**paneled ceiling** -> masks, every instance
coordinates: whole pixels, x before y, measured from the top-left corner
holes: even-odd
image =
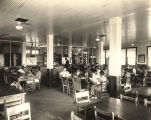
[[[111,17],[117,16],[121,16],[123,21],[122,26],[122,41],[123,45],[128,45],[132,43],[151,43],[151,0],[113,0],[115,1],[109,0],[0,0],[0,41],[5,39],[10,40],[18,40],[20,41],[25,40],[26,36],[30,34],[35,34],[41,43],[46,43],[46,35],[53,32],[57,36],[59,36],[59,38],[63,38],[62,42],[68,44],[68,37],[71,32],[73,36],[79,36],[72,39],[74,40],[81,41],[84,39],[83,34],[87,33],[88,35],[89,46],[93,46],[91,43],[95,44],[96,34],[101,34],[102,28],[104,29],[104,34],[108,36],[109,32],[108,22]],[[20,31],[15,29],[16,24],[18,23],[14,20],[19,17],[29,19],[28,24],[22,24],[24,28]],[[108,44],[108,37],[106,37],[106,43],[105,41],[106,47]],[[82,44],[79,41],[78,44]],[[76,44],[75,42],[72,43]]]

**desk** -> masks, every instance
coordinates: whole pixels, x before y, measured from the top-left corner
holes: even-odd
[[[27,94],[15,88],[8,85],[0,85],[0,104],[4,104],[4,101],[3,100],[5,96],[7,96],[17,94],[23,94],[22,103],[26,102],[25,101],[25,94]]]
[[[104,98],[106,99],[102,99],[104,100],[93,104],[88,105],[87,107],[89,107],[93,108],[94,104],[96,107],[108,112],[114,112],[114,113],[119,115],[121,117],[125,118],[127,120],[151,120],[151,108],[146,108],[146,107],[142,105],[134,106],[136,105],[132,103],[127,101],[120,101],[120,99],[112,98]]]
[[[18,84],[20,84],[20,82],[25,82],[22,86],[25,91],[25,83],[26,85],[28,81],[32,81],[33,83],[33,90],[35,91],[36,87],[35,83],[36,85],[35,81],[35,77],[33,76],[22,76],[18,78]]]

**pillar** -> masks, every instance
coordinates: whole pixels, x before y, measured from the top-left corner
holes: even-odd
[[[98,44],[98,53],[97,58],[98,56],[97,60],[97,64],[98,63],[101,65],[105,64],[104,63],[104,38],[105,40],[104,36],[100,36],[100,42]],[[97,35],[105,35],[104,24],[105,23],[101,23],[100,28],[100,29],[97,33]]]
[[[48,34],[47,39],[47,69],[53,69],[53,62],[54,58],[53,51],[53,43],[54,35],[52,34]]]
[[[88,33],[87,32],[83,34],[83,47],[87,48],[85,47],[87,47],[88,37]]]
[[[72,32],[69,33],[69,39],[68,37],[69,40],[68,53],[69,62],[71,65],[72,61]]]
[[[109,20],[109,25],[110,31],[109,38],[110,54],[109,63],[109,67],[110,83],[110,96],[115,97],[119,97],[120,84],[121,74],[121,42],[122,22],[122,18],[120,17],[114,17]]]
[[[105,64],[104,63],[104,41],[103,40],[99,42],[98,45],[98,63],[101,65]]]
[[[14,62],[14,66],[18,65],[16,63],[17,60],[15,52],[13,55]]]
[[[26,42],[22,42],[22,66],[26,66]]]
[[[53,62],[54,62],[53,47],[54,45],[53,44],[54,40],[53,42],[54,36],[54,34],[48,34],[47,37],[47,80],[46,85],[49,87],[54,86],[55,81],[54,83],[55,80],[53,79],[54,77]]]

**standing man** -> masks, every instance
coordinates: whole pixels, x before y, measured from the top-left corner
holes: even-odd
[[[65,59],[66,61],[65,66],[67,69],[68,71],[69,69],[69,65],[70,67],[69,62],[69,61],[66,57]]]

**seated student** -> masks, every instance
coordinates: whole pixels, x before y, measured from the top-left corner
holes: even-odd
[[[67,70],[65,66],[63,70],[60,74],[60,77],[70,77],[71,75]]]
[[[127,69],[125,76],[125,79],[126,81],[124,82],[129,83],[131,82],[131,75],[129,71]]]
[[[136,75],[136,70],[135,66],[133,66],[132,71],[133,74]]]
[[[124,87],[125,94],[130,92],[131,90],[131,76],[129,71],[127,71],[125,75],[125,81],[126,79]]]
[[[101,83],[100,78],[101,78],[100,74],[100,70],[98,68],[95,72],[95,73],[92,74],[92,78],[90,80],[92,83],[90,91],[91,91],[91,95],[94,95],[94,90],[99,90],[100,86],[99,86]]]
[[[100,76],[101,74],[100,81],[103,82],[107,82],[107,79],[103,70],[101,71],[100,72]]]
[[[41,82],[41,73],[40,68],[37,68],[36,71],[35,78],[35,82]]]
[[[98,69],[93,73],[92,74],[92,78],[90,79],[93,84],[98,85],[100,84],[100,76],[101,78],[100,74],[100,70]]]
[[[83,75],[83,74],[80,70],[79,68],[72,74],[73,78],[74,86],[76,90],[80,91],[81,89],[81,80],[80,79]]]
[[[82,70],[81,72],[80,69],[78,69],[73,73],[73,77],[78,77],[78,78],[83,76]]]

